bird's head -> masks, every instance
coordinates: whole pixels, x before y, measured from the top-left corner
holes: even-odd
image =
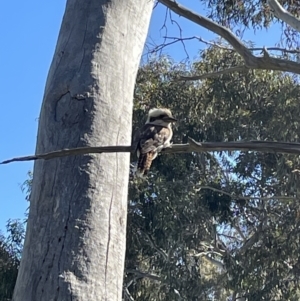
[[[172,115],[171,111],[169,109],[163,108],[154,108],[149,110],[147,121],[146,124],[148,123],[160,125],[169,124],[173,123],[177,121]]]

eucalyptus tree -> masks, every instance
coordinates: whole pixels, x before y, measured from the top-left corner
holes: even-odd
[[[123,268],[124,264],[128,177],[129,171],[129,153],[76,156],[36,162],[34,166],[30,205],[24,249],[13,297],[13,301],[68,300],[120,300],[122,293]],[[131,0],[127,1],[107,0],[67,0],[66,7],[53,59],[48,76],[40,115],[36,151],[40,153],[66,148],[85,146],[129,144],[131,139],[132,99],[136,74],[147,33],[153,5],[153,0]]]
[[[287,294],[273,275],[281,274],[286,267],[293,272],[297,271],[293,253],[276,262],[270,257],[272,270],[265,269],[257,276],[257,267],[251,263],[248,268],[243,259],[252,249],[255,263],[269,252],[282,248],[283,225],[287,225],[290,233],[297,234],[295,223],[288,224],[280,223],[281,213],[290,208],[286,215],[295,211],[294,199],[298,196],[297,160],[282,156],[236,153],[236,165],[226,161],[222,156],[188,154],[174,165],[177,154],[166,159],[160,168],[164,179],[153,174],[151,182],[132,187],[145,201],[146,211],[137,208],[132,211],[142,219],[146,213],[151,222],[137,228],[137,234],[144,233],[146,241],[157,251],[167,267],[176,266],[177,273],[162,269],[168,273],[165,284],[159,292],[160,296],[182,296],[183,290],[189,299],[188,288],[182,290],[177,280],[183,275],[194,287],[198,283],[197,256],[203,257],[220,268],[216,271],[223,280],[224,271],[230,276],[222,288],[233,291],[233,297],[242,294],[255,298],[250,294],[255,290],[275,299]],[[29,217],[23,254],[13,300],[116,300],[121,298],[124,260],[129,154],[109,154],[101,153],[35,162]],[[67,148],[86,146],[130,144],[131,123],[133,106],[132,99],[135,78],[148,27],[153,5],[152,0],[108,1],[82,1],[68,0],[53,60],[48,75],[40,117],[36,153],[42,153]],[[237,54],[231,62],[225,61],[221,69],[219,61],[203,69],[201,63],[188,70],[180,70],[177,77],[186,80],[208,79],[204,84],[179,84],[183,91],[172,94],[175,100],[187,93],[195,102],[174,102],[174,110],[181,118],[176,139],[183,142],[191,134],[199,140],[213,139],[217,141],[256,137],[279,139],[290,137],[294,140],[298,127],[296,119],[290,132],[281,126],[288,120],[278,122],[280,104],[272,102],[270,98],[276,93],[267,83],[274,79],[276,87],[286,90],[285,82],[297,84],[283,74],[261,73],[248,69],[300,72],[296,50],[282,49],[283,57],[277,57],[267,48],[261,49],[263,56],[254,54],[256,50],[242,42],[230,29],[242,22],[244,26],[269,26],[276,18],[286,25],[287,42],[293,45],[300,30],[293,1],[284,1],[285,7],[295,15],[287,13],[276,0],[253,2],[255,6],[239,1],[210,1],[208,17],[201,16],[171,0],[158,0],[173,11],[199,25],[212,31],[228,42],[227,50]],[[163,90],[165,83],[156,78],[159,89],[157,101],[143,103],[147,95],[139,95],[142,101],[137,106],[138,113],[145,112],[144,108],[153,104],[170,105],[170,100]],[[232,227],[222,235],[235,234],[229,251],[217,246],[218,224]],[[192,250],[196,254],[187,254],[185,236],[195,240]],[[278,119],[264,121],[262,112],[278,114]],[[288,194],[289,207],[284,206],[277,193]],[[179,241],[167,238],[166,234],[174,231],[181,237]],[[233,82],[235,90],[244,93],[246,98],[239,98],[240,93],[231,91],[226,94]],[[277,205],[272,218],[266,222],[266,213]],[[155,264],[149,260],[153,254],[146,254],[148,261],[143,263],[148,268]],[[258,83],[253,74],[264,77],[267,82]],[[198,206],[197,199],[202,201],[201,214],[192,206]],[[246,211],[242,205],[245,200],[253,200]],[[180,236],[176,225],[181,225],[186,232]],[[253,96],[258,90],[261,101],[256,103]],[[210,297],[211,292],[200,287],[199,291]],[[140,203],[131,196],[132,207]],[[219,79],[219,75],[227,75],[231,80]],[[214,292],[220,296],[225,293],[215,288]],[[176,180],[176,185],[167,190],[168,185]],[[245,123],[246,119],[251,121],[251,128]],[[230,99],[228,108],[224,95]],[[291,279],[287,273],[284,284]],[[160,205],[161,198],[169,203]],[[260,253],[254,248],[263,246]],[[154,233],[159,241],[152,241]],[[260,189],[264,185],[269,188],[265,191]],[[293,100],[292,104],[297,112],[297,106]],[[287,234],[286,239],[294,246]],[[220,170],[220,159],[224,161]],[[240,280],[232,283],[231,278]],[[268,122],[274,126],[271,131]],[[167,220],[164,212],[170,214]],[[297,217],[291,213],[291,220]],[[224,166],[230,171],[228,176]],[[149,186],[154,193],[149,194]]]

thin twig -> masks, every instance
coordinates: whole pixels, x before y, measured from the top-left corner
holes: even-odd
[[[238,253],[243,255],[246,251],[252,247],[256,242],[258,242],[260,235],[263,231],[266,228],[264,227],[263,226],[263,221],[258,227],[257,231],[248,239],[246,240],[244,244],[238,251]]]
[[[233,225],[233,228],[236,230],[243,240],[244,242],[246,239],[246,237],[243,233],[240,228],[239,228],[235,225]]]
[[[220,44],[216,42],[208,41],[198,36],[194,36],[182,38],[178,37],[172,37],[166,36],[162,38],[166,39],[173,40],[171,44],[178,42],[185,41],[194,40],[198,40],[198,41],[208,45],[216,47],[220,49],[231,51],[236,51],[230,45],[226,46],[225,44]],[[296,49],[289,49],[277,47],[256,47],[252,48],[247,48],[251,51],[262,51],[265,49],[269,51],[279,51],[284,53],[299,54],[300,54],[300,50]],[[156,46],[159,47],[167,46],[170,44],[163,44]]]
[[[128,273],[134,274],[138,276],[140,277],[138,278],[147,278],[157,281],[161,281],[161,277],[155,274],[149,273],[148,273],[134,269],[126,269],[125,272]]]
[[[236,72],[244,72],[249,70],[248,66],[242,65],[241,66],[237,66],[222,70],[214,72],[202,74],[203,75],[187,76],[179,76],[173,81],[191,80],[199,80],[203,79],[210,78],[218,77],[219,75],[231,73]]]
[[[134,301],[134,299],[131,295],[128,289],[128,288],[125,287],[124,290],[125,294],[130,301]]]
[[[220,25],[206,17],[196,13],[181,5],[173,0],[157,0],[163,4],[171,10],[178,14],[199,25],[213,32],[223,38],[234,48],[237,53],[241,55],[244,60],[247,67],[251,69],[255,69],[274,70],[286,72],[292,72],[296,74],[300,74],[300,64],[296,62],[282,59],[278,58],[262,56],[263,57],[256,57],[243,43],[240,39],[232,33],[229,29],[224,26]]]
[[[154,242],[153,241],[152,237],[147,233],[146,232],[142,232],[142,234],[146,237],[149,244],[150,245],[160,254],[161,254],[165,261],[169,260],[168,259],[168,256],[165,251],[156,246]]]
[[[274,199],[281,200],[288,200],[297,199],[297,198],[290,196],[268,196],[264,197],[254,196],[248,196],[236,195],[219,189],[209,186],[200,186],[195,189],[198,191],[199,191],[202,189],[207,189],[227,195],[231,197],[232,198],[236,199],[251,200],[255,199],[264,200],[270,200]]]

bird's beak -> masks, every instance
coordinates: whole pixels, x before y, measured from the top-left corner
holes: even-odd
[[[163,118],[164,121],[169,122],[175,122],[178,120],[172,117],[167,117],[167,116]]]

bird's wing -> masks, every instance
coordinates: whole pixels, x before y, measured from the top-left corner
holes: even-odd
[[[168,128],[161,126],[152,125],[148,125],[146,124],[141,130],[139,141],[138,148],[141,153],[147,153],[153,151],[155,151],[159,146],[163,145],[168,138],[170,134],[170,130]]]

